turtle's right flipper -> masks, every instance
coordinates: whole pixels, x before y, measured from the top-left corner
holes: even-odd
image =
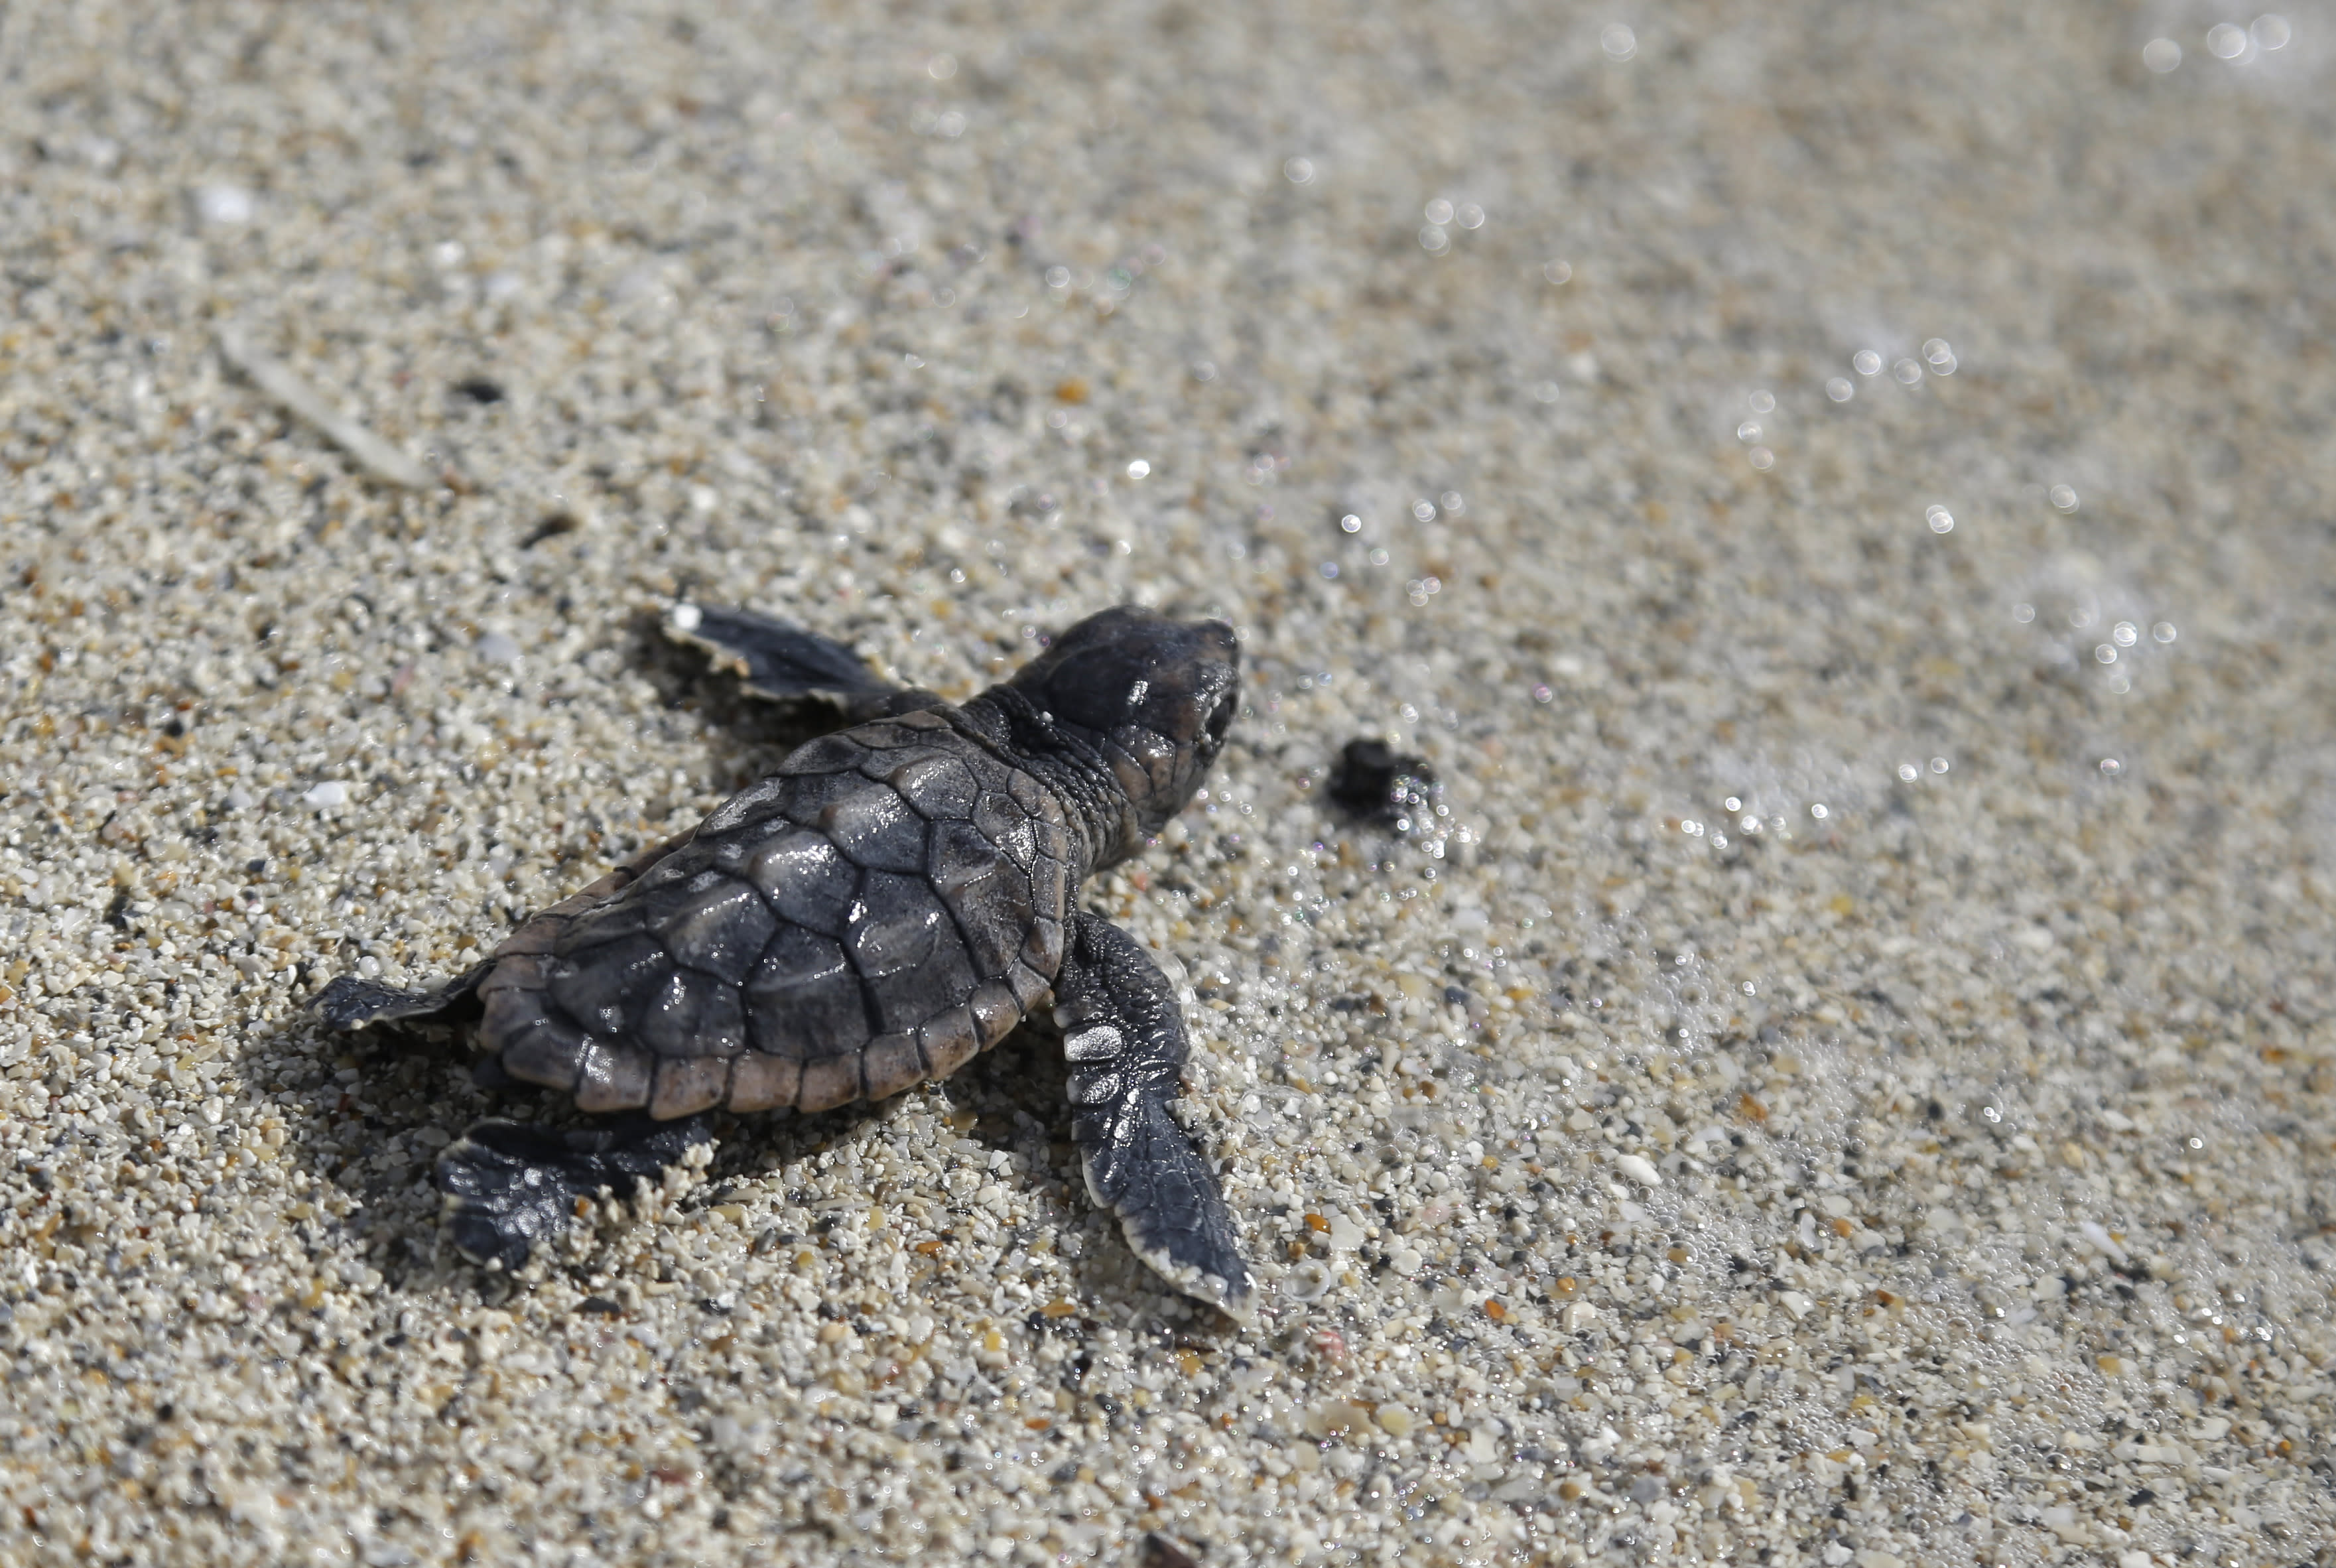
[[[1252,1285],[1216,1174],[1169,1110],[1190,1046],[1172,983],[1133,937],[1092,914],[1081,913],[1055,987],[1054,1019],[1064,1030],[1074,1131],[1091,1196],[1117,1215],[1134,1252],[1178,1290],[1241,1320],[1250,1317]]]
[[[716,666],[737,675],[745,692],[782,703],[822,702],[833,706],[853,723],[930,706],[939,700],[928,693],[907,690],[879,679],[852,649],[836,641],[755,612],[684,602],[676,606],[666,619],[669,638],[708,654]]]
[[[475,994],[492,966],[492,959],[438,987],[404,991],[352,975],[339,976],[326,985],[312,1005],[316,1015],[331,1027],[353,1031],[375,1024],[434,1024],[457,1022],[478,1014]]]
[[[436,1181],[443,1198],[446,1222],[457,1250],[474,1262],[515,1270],[524,1264],[536,1245],[574,1221],[579,1201],[606,1195],[630,1200],[641,1183],[656,1183],[667,1168],[682,1162],[694,1146],[713,1142],[710,1114],[662,1122],[637,1113],[599,1127],[566,1131],[499,1120],[480,1122],[447,1148],[437,1163]]]

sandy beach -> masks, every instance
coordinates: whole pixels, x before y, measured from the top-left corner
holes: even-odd
[[[2336,8],[1689,5],[1250,6],[1111,3],[1076,6],[29,5],[0,17],[0,1564],[548,1564],[1203,1563],[2286,1564],[2336,1562],[2330,1268],[2336,1267]],[[481,1116],[575,1114],[474,1086],[461,1042],[350,1040],[305,1010],[336,974],[416,983],[472,964],[525,918],[695,821],[785,755],[772,717],[659,631],[682,599],[748,605],[848,642],[889,678],[970,696],[1085,613],[1128,600],[1236,625],[1249,698],[1204,798],[1083,896],[1169,969],[1196,1038],[1181,1113],[1221,1172],[1261,1300],[1244,1326],[1167,1290],[1084,1191],[1056,1040],[1025,1028],[949,1081],[841,1112],[742,1121],[705,1166],[595,1214],[517,1279],[464,1263],[440,1232],[435,1155]],[[1358,737],[1424,757],[1443,795],[1405,835],[1341,812],[1325,779]]]

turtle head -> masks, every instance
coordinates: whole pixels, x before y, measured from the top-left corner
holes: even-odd
[[[1098,750],[1124,794],[1137,833],[1154,833],[1190,800],[1216,758],[1239,705],[1239,647],[1231,628],[1219,620],[1177,621],[1134,606],[1120,606],[1089,617],[1058,636],[1045,653],[1016,675],[1009,685],[1056,726],[1067,727]]]

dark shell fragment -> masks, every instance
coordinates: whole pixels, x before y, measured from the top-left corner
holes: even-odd
[[[1403,833],[1426,826],[1433,817],[1441,786],[1430,765],[1421,756],[1398,753],[1380,740],[1362,738],[1348,742],[1327,781],[1326,791],[1332,802],[1344,810],[1388,831]]]

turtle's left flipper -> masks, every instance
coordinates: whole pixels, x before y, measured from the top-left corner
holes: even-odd
[[[899,687],[877,677],[857,654],[844,645],[793,625],[752,611],[685,602],[673,607],[665,626],[670,638],[709,654],[716,666],[738,675],[743,688],[752,695],[780,703],[822,702],[839,709],[847,723],[857,723],[932,706],[940,700],[932,694]]]
[[[634,1113],[598,1127],[568,1131],[493,1119],[480,1123],[446,1148],[437,1163],[437,1184],[443,1196],[446,1222],[456,1248],[473,1261],[515,1270],[524,1264],[536,1245],[574,1221],[579,1200],[608,1195],[628,1201],[642,1183],[655,1183],[695,1146],[714,1141],[710,1114],[662,1122]]]
[[[1076,1141],[1091,1195],[1117,1214],[1133,1250],[1178,1290],[1241,1319],[1249,1317],[1251,1283],[1217,1178],[1169,1110],[1190,1047],[1171,982],[1133,937],[1091,914],[1081,913],[1056,986],[1055,1018],[1064,1033]]]
[[[311,1006],[327,1026],[349,1031],[377,1024],[453,1022],[477,1014],[475,994],[492,967],[492,961],[479,964],[454,979],[436,987],[404,991],[352,975],[341,975],[327,984]]]

